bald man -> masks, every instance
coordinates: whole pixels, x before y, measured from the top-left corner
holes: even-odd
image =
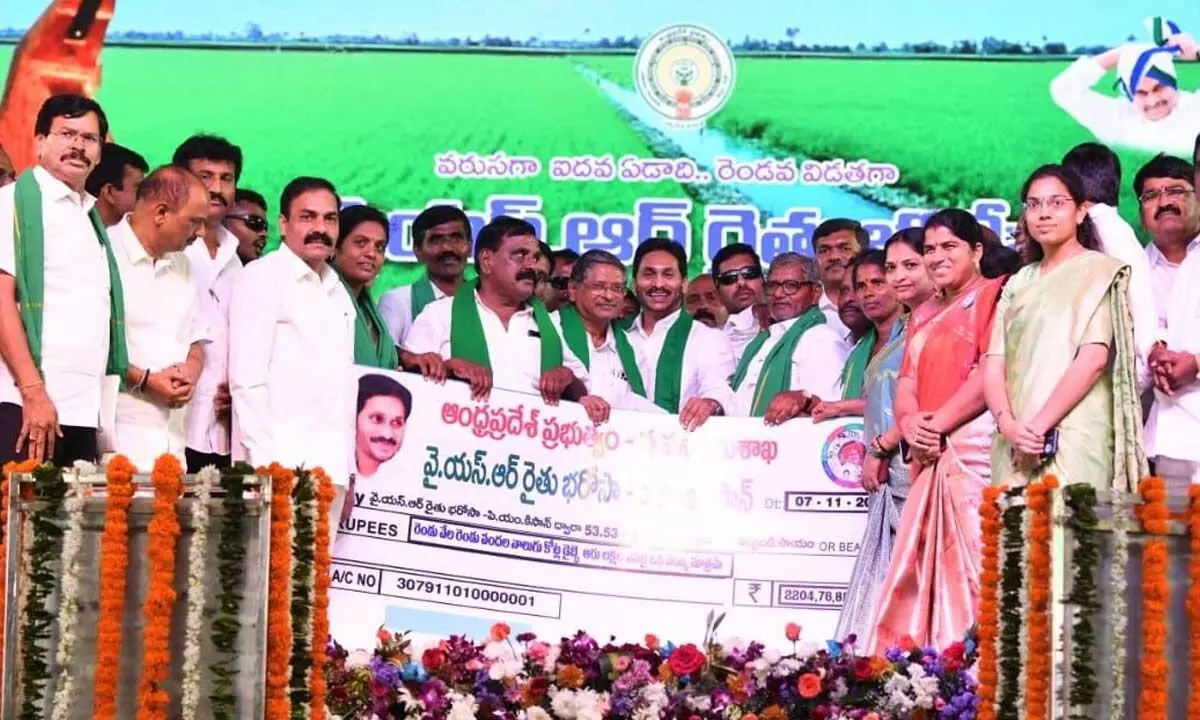
[[[185,169],[167,165],[152,172],[139,187],[133,212],[108,230],[122,283],[129,365],[122,391],[107,387],[101,420],[101,451],[124,454],[141,471],[150,471],[157,456],[170,453],[185,463],[184,408],[192,397],[203,363],[208,331],[198,304],[194,280],[183,249],[203,232],[208,215],[208,193],[200,180]]]

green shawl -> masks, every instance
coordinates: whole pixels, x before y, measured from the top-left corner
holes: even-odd
[[[770,401],[779,393],[789,391],[791,387],[791,361],[802,335],[813,327],[826,322],[824,313],[815,305],[800,315],[767,354],[756,384],[750,415],[757,417],[763,416]],[[747,374],[750,363],[769,337],[769,331],[763,331],[748,345],[739,363],[731,382],[734,392],[738,391]]]
[[[693,323],[693,318],[680,308],[678,318],[674,324],[667,332],[662,349],[655,368],[655,382],[654,403],[673,415],[679,413],[682,384],[682,369],[687,343]]]
[[[559,316],[565,342],[586,367],[590,368],[590,343],[587,331],[576,308],[570,304],[559,309]],[[634,392],[643,397],[647,396],[643,380],[636,361],[636,355],[623,330],[614,326],[611,329],[619,358],[628,383]]]
[[[356,297],[343,275],[338,272],[345,288],[355,305],[356,314],[354,348],[355,364],[396,371],[399,366],[398,355],[389,330],[369,292],[364,290]]]
[[[426,306],[435,301],[435,291],[431,281],[426,273],[412,285],[411,294],[411,317],[414,321],[420,314]]]
[[[491,370],[492,366],[476,298],[479,281],[473,281],[462,286],[452,299],[450,341],[452,358],[464,360]],[[543,373],[562,366],[564,356],[561,339],[544,305],[532,297],[529,301],[540,337],[541,355],[541,369]]]
[[[44,299],[44,244],[42,194],[33,170],[26,170],[17,180],[15,189],[14,220],[14,248],[17,294],[20,305],[20,312],[34,364],[41,370]],[[110,333],[106,374],[118,376],[123,388],[128,362],[124,318],[124,302],[119,270],[103,223],[97,210],[93,208],[88,215],[98,241],[105,250],[110,282]]]
[[[865,371],[870,361],[871,356],[870,352],[877,338],[877,331],[873,325],[853,348],[845,364],[841,377],[841,383],[843,387],[842,400],[857,399],[862,398]]]

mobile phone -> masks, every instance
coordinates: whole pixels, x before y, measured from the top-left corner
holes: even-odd
[[[1044,437],[1043,449],[1041,455],[1041,463],[1048,463],[1057,455],[1059,443],[1059,432],[1057,428],[1053,428],[1048,431]]]

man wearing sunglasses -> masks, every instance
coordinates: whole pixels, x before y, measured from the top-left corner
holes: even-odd
[[[233,208],[225,215],[224,226],[238,238],[237,254],[243,265],[258,259],[263,253],[267,239],[269,224],[266,218],[268,206],[262,195],[251,189],[239,188],[235,191]]]
[[[552,252],[552,266],[549,278],[549,283],[553,292],[548,294],[546,305],[549,311],[554,312],[571,303],[570,284],[574,267],[580,256],[577,252],[568,248],[564,248]]]
[[[721,248],[715,255],[712,265],[712,274],[722,303],[728,312],[728,318],[722,328],[733,347],[735,358],[740,358],[746,347],[769,323],[763,292],[763,274],[760,258],[750,245],[737,243]]]
[[[235,198],[236,183],[242,169],[242,153],[239,147],[220,137],[209,135],[196,135],[185,140],[174,152],[173,164],[187,169],[201,181],[207,194],[206,228],[201,242],[191,243],[184,251],[190,265],[198,294],[200,309],[209,328],[210,341],[192,402],[188,405],[186,419],[186,458],[188,471],[194,473],[206,466],[228,467],[231,461],[231,400],[228,381],[229,314],[234,284],[243,267],[238,255],[239,239],[222,224]]]
[[[763,417],[767,425],[776,425],[808,413],[821,398],[839,397],[839,379],[848,354],[840,333],[830,328],[818,304],[822,294],[817,262],[811,257],[789,252],[777,256],[772,263],[765,285],[769,312],[774,324],[747,346],[730,383],[737,396],[737,410],[744,416]]]

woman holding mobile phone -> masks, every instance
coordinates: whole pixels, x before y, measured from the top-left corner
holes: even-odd
[[[1092,483],[1100,490],[1132,491],[1146,466],[1141,443],[1128,291],[1129,266],[1098,251],[1099,239],[1084,206],[1083,182],[1071,169],[1047,164],[1034,172],[1023,186],[1023,216],[1029,235],[1028,253],[1032,262],[1011,278],[1001,297],[984,368],[986,398],[1000,430],[992,446],[993,483],[1018,486],[1044,475],[1054,474],[1062,484]],[[1121,453],[1124,461],[1114,464],[1114,453]],[[1122,468],[1121,477],[1114,477],[1114,468]]]

